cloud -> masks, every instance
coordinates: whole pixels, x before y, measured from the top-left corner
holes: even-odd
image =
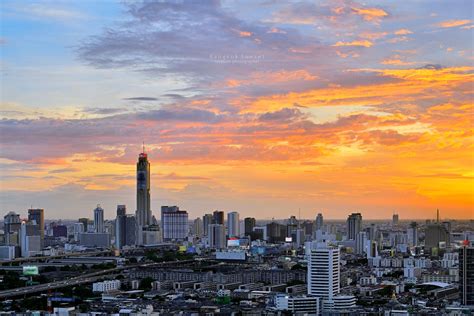
[[[369,21],[379,21],[380,19],[388,16],[388,13],[382,9],[378,8],[374,8],[366,7],[365,8],[361,7],[353,7],[352,9],[355,14],[362,16],[364,20]]]
[[[398,30],[397,30],[393,33],[396,35],[406,35],[414,33],[408,29],[403,28]]]
[[[92,107],[88,107],[90,108],[85,108],[83,111],[87,113],[94,114],[106,115],[113,114],[121,113],[126,111],[126,109],[120,108],[104,108]]]
[[[372,42],[368,40],[356,40],[348,42],[338,41],[336,44],[332,45],[336,47],[347,46],[353,46],[368,47],[366,48],[373,46],[373,42]]]
[[[7,6],[6,9],[11,11],[17,14],[25,15],[31,18],[36,18],[52,20],[57,20],[63,22],[67,22],[73,20],[82,20],[87,18],[87,15],[80,11],[65,7],[52,6],[45,3],[32,3],[30,4],[17,2],[14,6]]]
[[[157,101],[158,99],[154,97],[129,97],[127,98],[123,98],[123,100],[130,101]]]
[[[471,23],[471,20],[465,19],[461,20],[448,20],[440,22],[437,24],[435,24],[439,27],[444,28],[451,28],[465,25]]]

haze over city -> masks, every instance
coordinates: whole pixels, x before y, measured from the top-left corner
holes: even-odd
[[[136,161],[144,141],[151,167],[151,210],[158,217],[161,205],[178,205],[194,218],[217,209],[265,219],[283,218],[300,213],[301,218],[312,218],[321,211],[327,219],[345,219],[350,212],[362,212],[365,219],[388,219],[395,212],[403,219],[434,219],[438,208],[443,218],[473,219],[473,111],[472,1],[433,1],[361,2],[340,0],[296,3],[210,2],[206,4],[178,3],[90,1],[1,2],[1,49],[2,53],[0,143],[0,208],[5,212],[12,210],[26,215],[27,208],[45,208],[48,218],[74,219],[90,215],[98,203],[103,206],[106,218],[115,218],[116,204],[125,204],[134,213],[136,186]]]

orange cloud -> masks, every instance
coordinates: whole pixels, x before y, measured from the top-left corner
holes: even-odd
[[[239,80],[235,79],[230,79],[225,82],[228,87],[236,87],[245,85],[266,84],[278,83],[294,81],[300,80],[305,81],[314,80],[318,78],[318,77],[310,73],[306,70],[302,69],[303,70],[290,71],[266,72],[255,72],[250,75],[248,79]]]
[[[396,35],[405,35],[412,34],[413,32],[407,29],[400,29],[396,31],[393,33]]]
[[[449,28],[461,26],[471,23],[471,20],[465,19],[463,20],[448,20],[441,22],[437,24],[435,24],[439,27],[445,28]]]
[[[381,9],[377,8],[359,8],[353,7],[352,10],[355,14],[362,16],[364,20],[369,21],[377,21],[382,18],[388,16],[387,12]]]
[[[373,44],[371,41],[367,40],[356,40],[354,41],[348,42],[338,41],[336,44],[332,45],[336,47],[347,46],[353,46],[368,47],[366,48],[373,46]]]

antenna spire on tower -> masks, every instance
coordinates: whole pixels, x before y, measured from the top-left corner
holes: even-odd
[[[145,145],[143,140],[142,147],[142,153],[145,153]]]

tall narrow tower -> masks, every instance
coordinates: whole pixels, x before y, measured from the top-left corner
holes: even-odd
[[[150,164],[147,158],[144,147],[142,153],[139,154],[139,158],[137,164],[137,203],[136,216],[137,226],[140,228],[150,225],[152,221],[152,217],[150,205]]]

